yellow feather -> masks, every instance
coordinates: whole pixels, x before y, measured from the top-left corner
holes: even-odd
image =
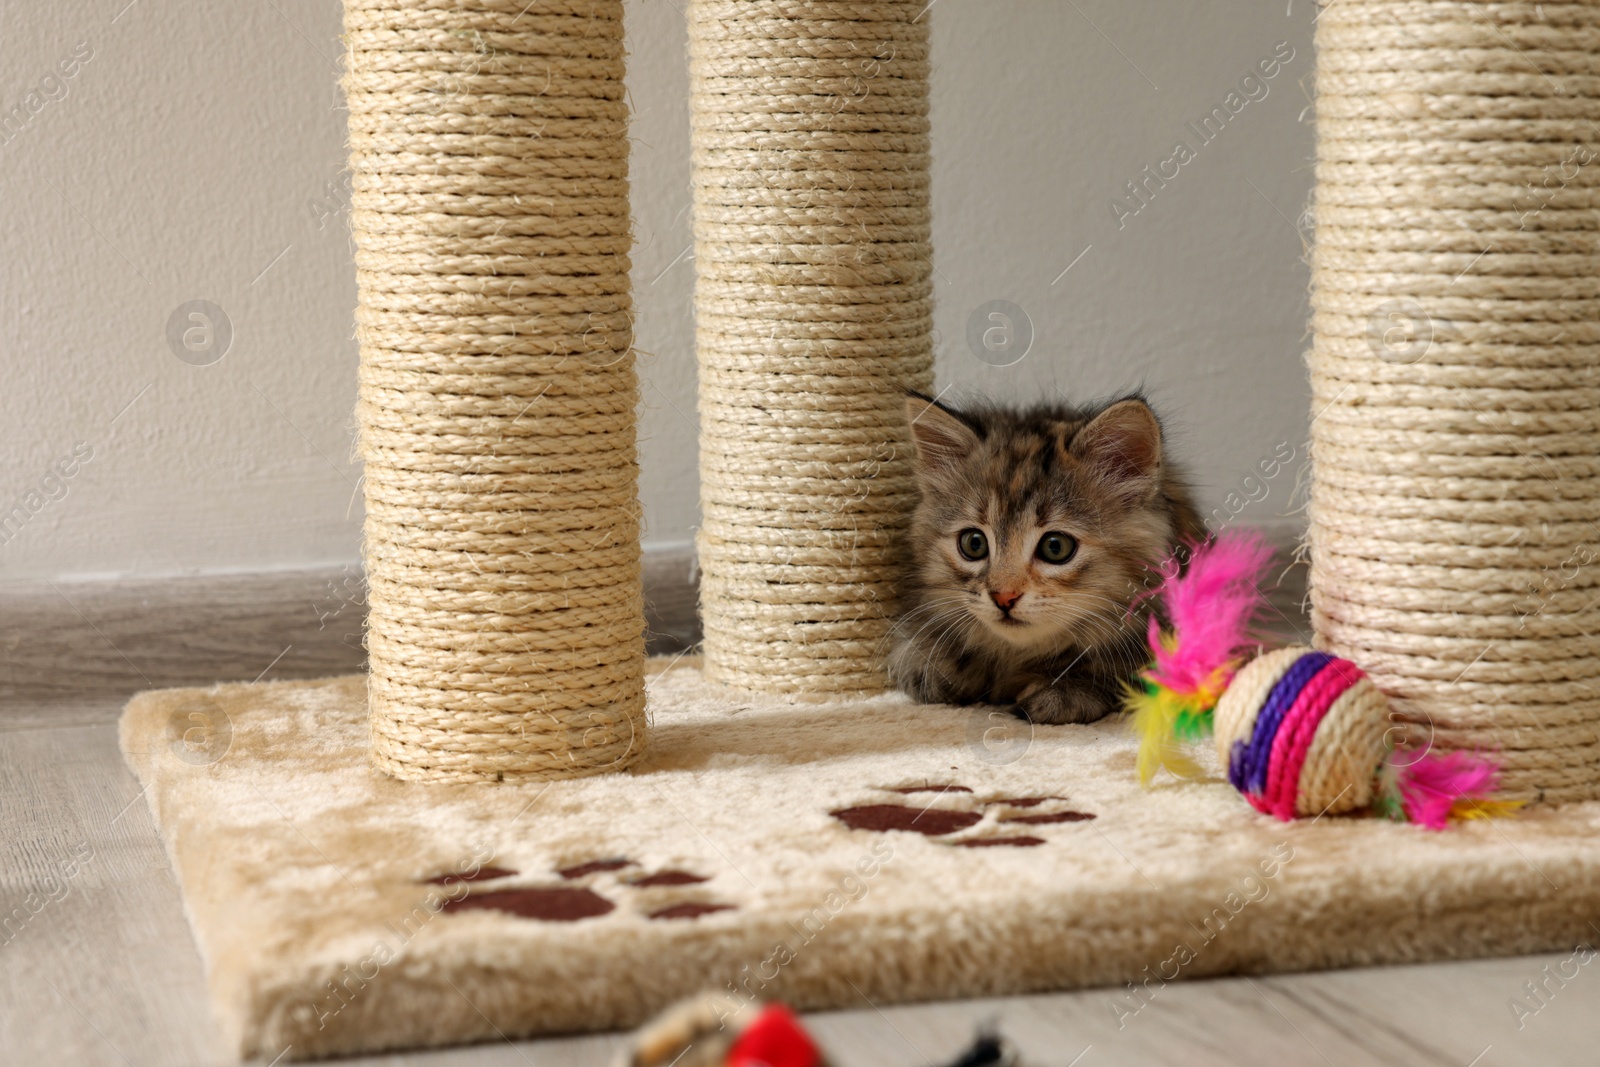
[[[1460,820],[1509,817],[1523,807],[1525,800],[1461,798],[1453,803],[1449,813],[1450,818]]]
[[[1131,729],[1140,738],[1137,765],[1141,783],[1148,786],[1162,767],[1181,778],[1199,778],[1203,772],[1186,754],[1176,735],[1176,722],[1181,712],[1194,710],[1192,698],[1186,699],[1164,688],[1136,689],[1129,687],[1123,704],[1132,714]]]

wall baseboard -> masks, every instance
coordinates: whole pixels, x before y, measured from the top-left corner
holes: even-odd
[[[183,577],[0,583],[0,700],[35,703],[126,695],[140,689],[209,685],[215,682],[322,677],[365,670],[362,634],[367,591],[358,564],[339,567]],[[700,641],[693,545],[684,542],[645,546],[643,565],[647,605],[648,647],[652,654],[671,654]]]
[[[366,656],[361,642],[366,590],[358,566],[156,579],[0,583],[0,700],[39,703],[124,696],[139,689],[208,685],[216,682],[320,677],[364,670]],[[694,646],[700,639],[695,558],[692,542],[645,545],[643,565],[650,653],[671,654]],[[1272,626],[1286,640],[1304,639],[1309,632],[1304,619],[1305,565],[1297,564],[1277,575],[1271,599],[1278,615]],[[1285,561],[1293,557],[1294,531],[1270,532]]]

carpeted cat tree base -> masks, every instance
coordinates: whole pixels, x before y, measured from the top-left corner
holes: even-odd
[[[685,661],[650,678],[651,748],[627,772],[539,785],[416,785],[386,778],[369,764],[365,684],[361,677],[141,693],[122,716],[122,744],[168,846],[208,973],[217,1016],[242,1055],[294,1058],[634,1025],[672,1000],[708,987],[823,1008],[1181,978],[1555,950],[1593,937],[1585,918],[1600,910],[1600,802],[1534,810],[1516,819],[1462,825],[1441,833],[1370,820],[1328,818],[1286,825],[1257,814],[1223,781],[1138,788],[1133,743],[1120,723],[1032,729],[997,711],[913,705],[897,695],[815,707],[733,698]]]

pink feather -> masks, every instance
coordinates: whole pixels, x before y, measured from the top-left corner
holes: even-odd
[[[1395,767],[1397,787],[1408,819],[1431,829],[1442,829],[1448,822],[1452,808],[1459,800],[1489,798],[1498,788],[1499,769],[1496,762],[1459,751],[1440,754],[1430,753],[1403,764],[1392,757],[1391,764]]]
[[[1231,678],[1238,656],[1250,644],[1249,629],[1264,599],[1258,585],[1273,552],[1255,532],[1223,533],[1211,542],[1194,546],[1186,573],[1179,575],[1175,560],[1166,564],[1166,579],[1160,591],[1172,636],[1170,642],[1163,642],[1157,618],[1150,618],[1148,638],[1155,662],[1145,675],[1149,681],[1179,693],[1193,693],[1203,688],[1218,690]]]

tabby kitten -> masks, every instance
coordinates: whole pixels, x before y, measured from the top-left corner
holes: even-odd
[[[1102,718],[1120,703],[1122,685],[1146,661],[1145,628],[1153,572],[1185,542],[1205,535],[1186,488],[1164,460],[1161,427],[1147,403],[1136,395],[1090,411],[1046,404],[1020,411],[988,406],[959,412],[913,392],[906,405],[916,449],[915,468],[921,494],[911,532],[910,567],[889,666],[893,682],[919,702],[1016,704],[1017,714],[1037,723],[1087,723]]]

